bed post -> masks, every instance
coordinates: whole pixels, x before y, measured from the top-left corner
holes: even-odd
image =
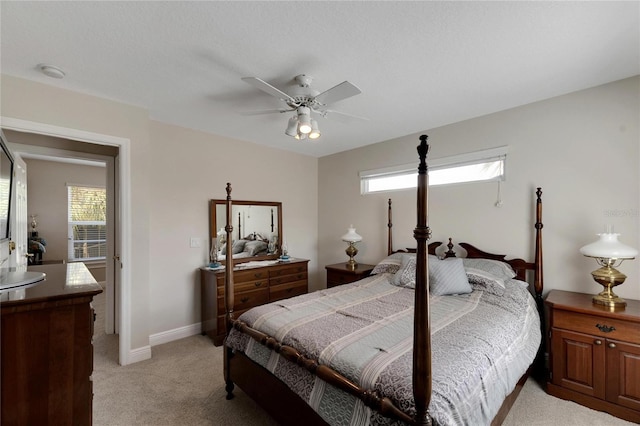
[[[428,179],[426,158],[429,147],[427,143],[428,136],[423,134],[420,138],[420,144],[417,149],[420,159],[418,170],[417,211],[417,225],[414,231],[414,237],[417,241],[416,262],[416,276],[414,326],[413,373],[413,392],[416,409],[415,425],[431,425],[431,418],[428,410],[432,391],[431,368],[431,344],[429,301],[428,259],[427,242],[431,237],[428,225],[427,209],[428,205]]]
[[[231,330],[234,318],[234,294],[233,271],[233,262],[231,246],[233,241],[232,211],[231,190],[232,192],[231,184],[227,182],[226,189],[227,194],[226,201],[226,241],[227,247],[226,254],[225,277],[225,285],[224,289],[225,299],[225,321],[226,335]],[[231,349],[226,347],[226,339],[225,337],[224,356],[224,376],[226,385],[225,389],[227,393],[226,399],[229,400],[233,398],[233,393],[234,385],[230,376],[230,366],[229,361],[232,354]]]
[[[537,197],[536,206],[536,220],[535,227],[536,231],[535,246],[535,259],[534,282],[534,287],[536,300],[539,311],[542,316],[543,310],[543,301],[542,297],[543,285],[543,264],[542,241],[542,230],[543,226],[542,219],[542,201],[541,199],[542,191],[540,187],[538,187],[536,193]]]
[[[392,201],[390,197],[388,200],[388,225],[387,223],[388,231],[388,254],[386,255],[391,255],[393,252],[392,231],[392,206],[391,208]]]

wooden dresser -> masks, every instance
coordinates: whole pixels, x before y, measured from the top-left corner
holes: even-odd
[[[292,259],[287,262],[281,262],[267,266],[249,267],[234,267],[234,313],[236,318],[250,308],[271,302],[307,293],[308,289],[308,259]],[[221,345],[225,336],[224,317],[225,313],[224,300],[224,290],[225,278],[224,269],[218,270],[211,270],[207,268],[201,268],[201,308],[202,334],[210,337],[216,346]]]
[[[93,369],[93,347],[92,343],[94,314],[90,303],[94,296],[101,293],[102,289],[82,262],[65,264],[33,266],[28,270],[46,273],[46,280],[32,287],[6,292],[1,295],[0,309],[1,313],[1,424],[6,425],[90,425],[92,421],[92,404],[93,394],[91,377]]]
[[[545,301],[548,317],[547,325],[549,342],[550,372],[546,390],[549,394],[593,408],[633,422],[640,423],[640,301],[628,300],[625,310],[610,311],[607,307],[592,304],[592,295],[555,290],[551,290]]]

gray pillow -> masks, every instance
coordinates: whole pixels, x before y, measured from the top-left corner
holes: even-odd
[[[416,259],[415,255],[401,255],[401,264],[400,268],[394,275],[391,282],[392,284],[400,287],[415,288],[416,264]]]
[[[471,270],[467,269],[466,272],[469,282],[474,290],[486,291],[493,294],[500,296],[504,295],[506,288],[504,280],[484,271],[478,270]]]
[[[245,250],[244,249],[245,245],[248,242],[245,240],[235,240],[237,241],[233,241],[232,248],[232,254],[235,254],[240,253]]]
[[[266,251],[268,247],[267,243],[263,241],[255,240],[253,241],[247,241],[245,245],[244,246],[244,252],[246,252],[249,256],[253,256],[263,251]]]
[[[472,270],[484,271],[496,277],[505,281],[515,277],[517,275],[508,263],[496,260],[476,258],[463,258],[464,267],[467,271]]]
[[[403,253],[394,253],[381,260],[374,268],[370,274],[370,275],[386,273],[392,273],[394,274],[400,270],[402,261]]]
[[[429,260],[429,271],[430,293],[434,295],[442,295],[463,294],[470,293],[472,289],[466,274],[462,259],[458,258],[448,258],[443,260],[431,258]]]

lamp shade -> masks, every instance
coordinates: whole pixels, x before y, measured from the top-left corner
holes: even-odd
[[[355,228],[351,224],[349,228],[348,227],[348,232],[341,237],[342,240],[346,242],[357,242],[362,241],[362,237],[358,234],[355,232]]]
[[[633,259],[638,253],[639,251],[618,241],[619,233],[602,233],[598,234],[599,238],[596,242],[584,246],[579,250],[585,256],[597,258],[620,259]]]

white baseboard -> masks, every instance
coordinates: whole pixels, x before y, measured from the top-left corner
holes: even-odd
[[[121,360],[120,364],[124,366],[125,365],[131,364],[142,361],[146,360],[151,359],[151,346],[150,345],[138,348],[137,348],[130,351],[129,354],[128,359],[124,360],[124,362]]]
[[[154,346],[166,343],[195,335],[201,333],[201,323],[197,323],[190,325],[154,334],[149,337],[150,346]]]

